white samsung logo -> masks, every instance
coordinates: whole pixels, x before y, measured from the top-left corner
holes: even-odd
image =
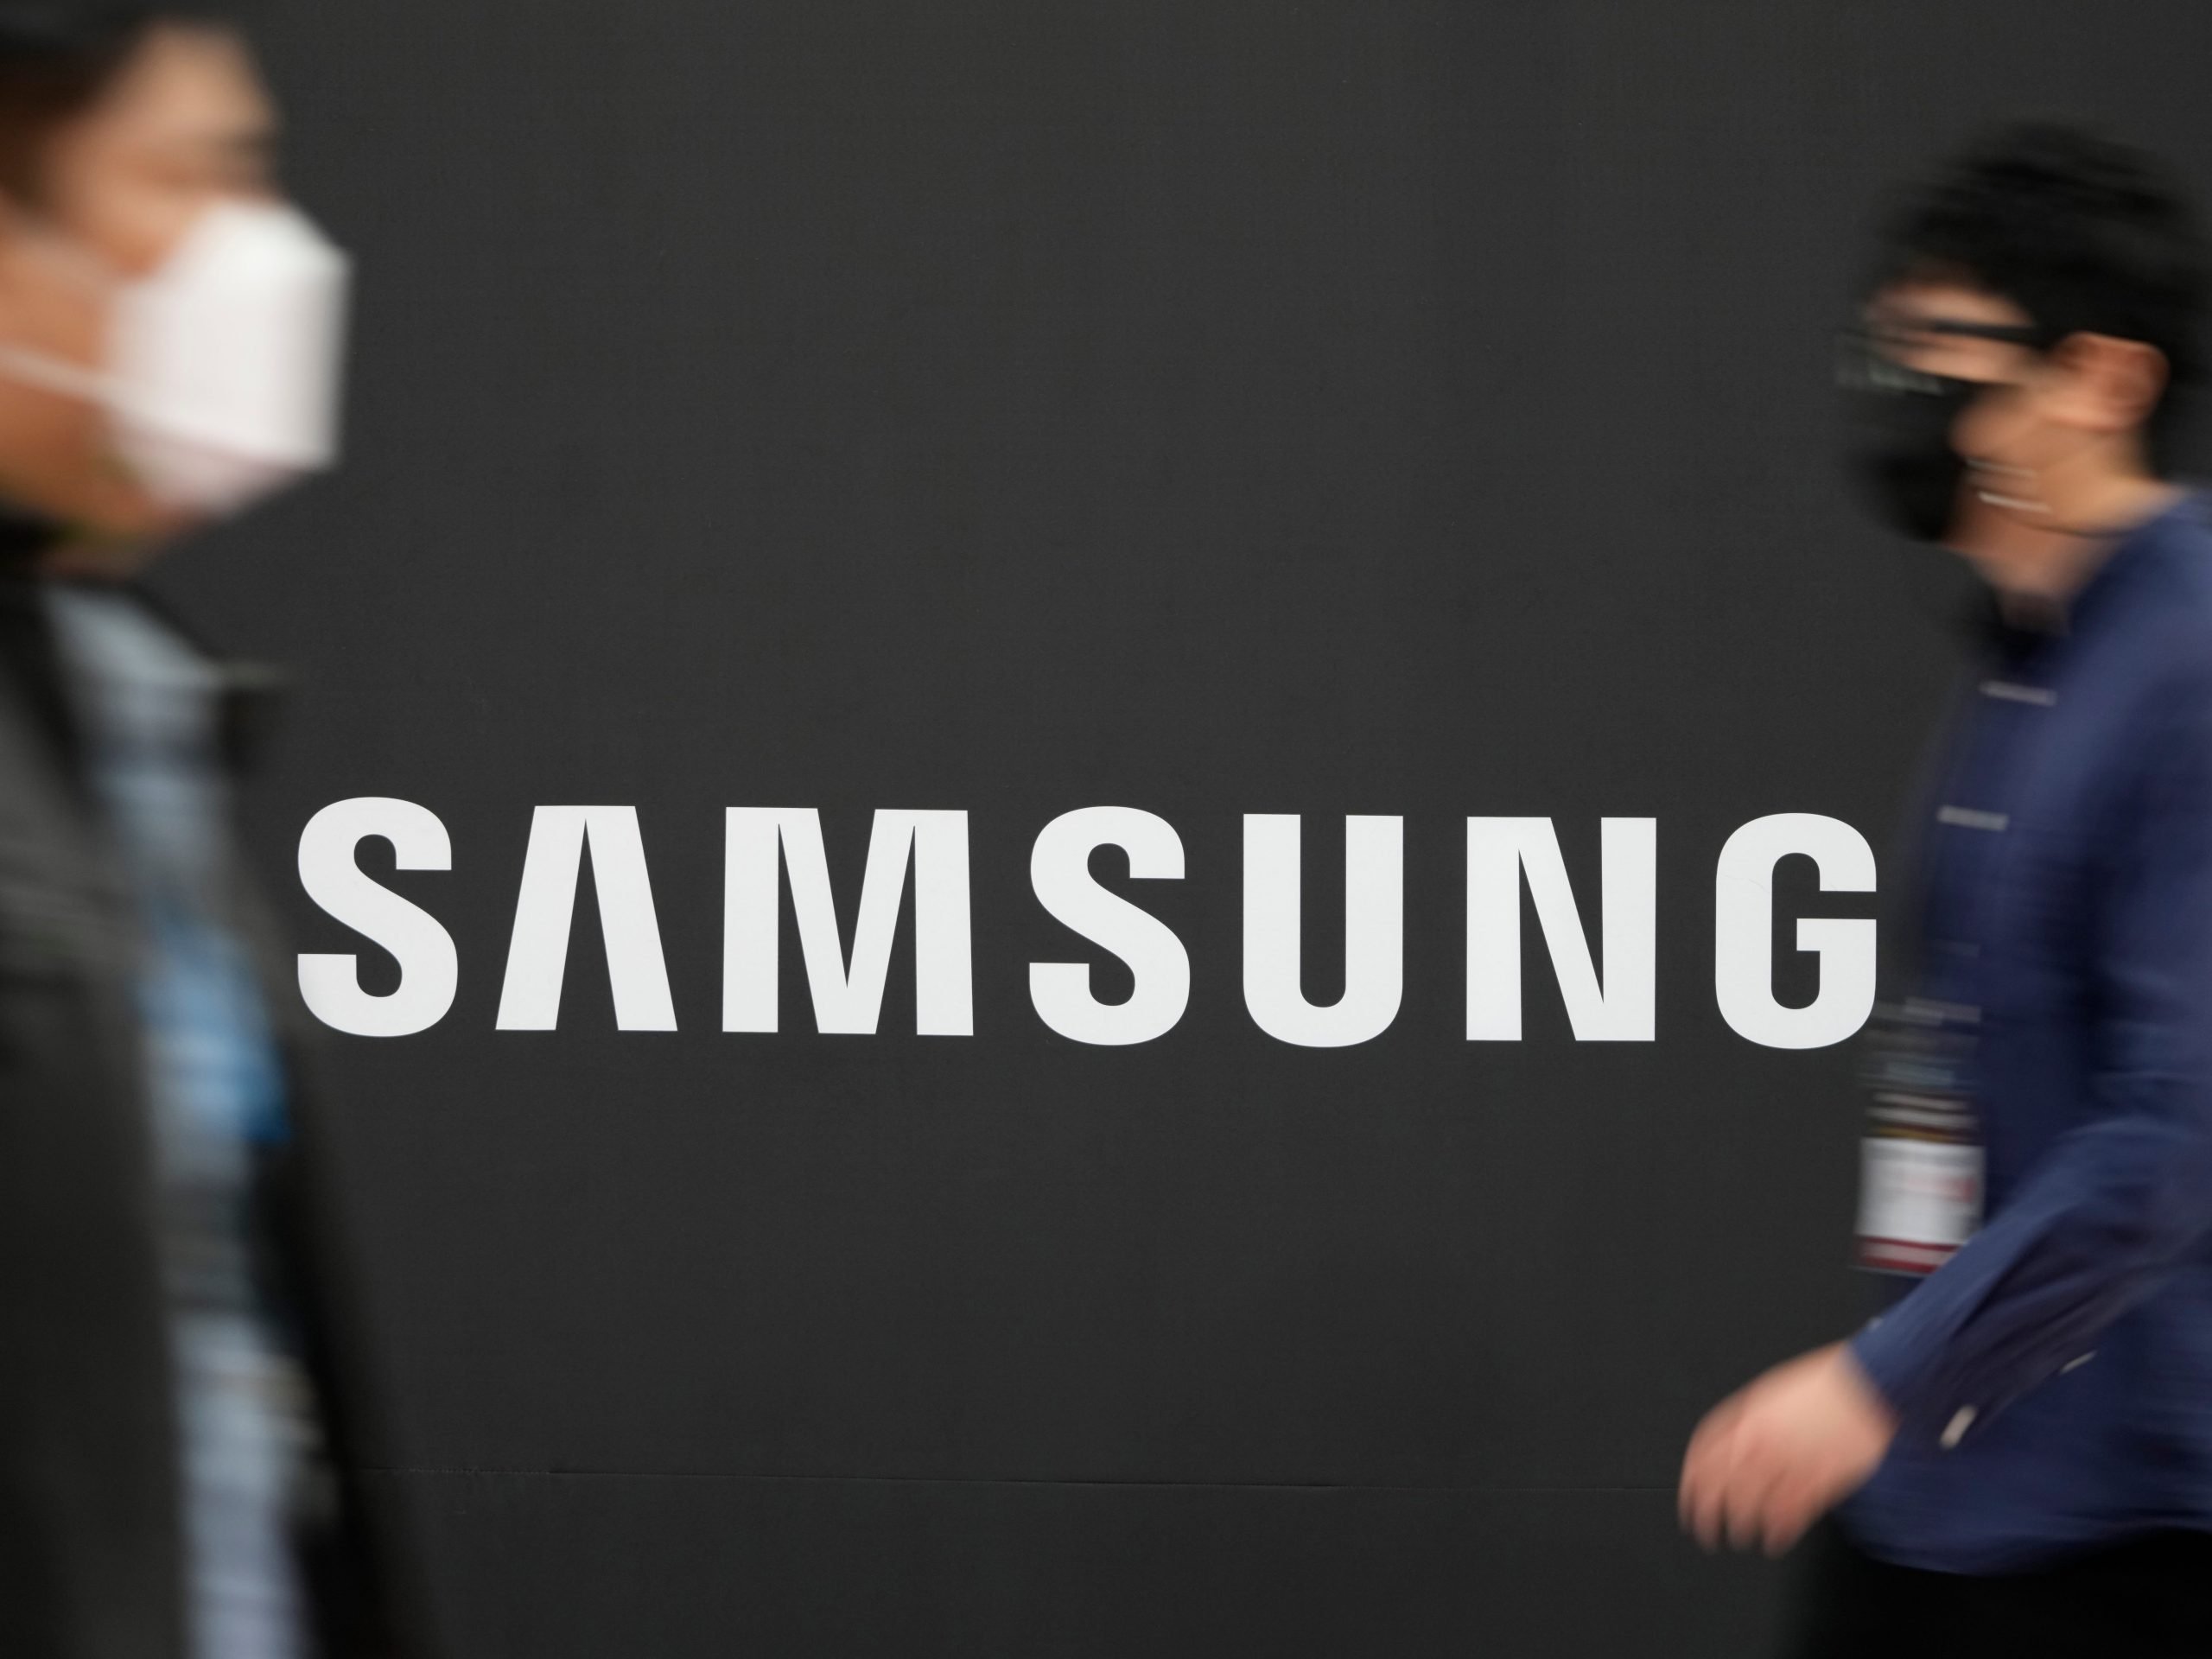
[[[875,1033],[906,883],[913,883],[914,1032],[951,1038],[974,1034],[968,813],[952,809],[877,810],[850,942],[842,938],[817,809],[741,807],[725,811],[721,1031],[774,1033],[780,1020],[780,896],[787,887],[817,1032]],[[1655,1038],[1657,839],[1652,817],[1603,818],[1595,950],[1548,817],[1471,817],[1465,820],[1465,1035],[1470,1041],[1517,1041],[1522,1034],[1522,888],[1525,882],[1573,1036],[1580,1041],[1650,1041]],[[1297,814],[1243,817],[1243,991],[1248,1014],[1268,1035],[1297,1046],[1343,1047],[1374,1039],[1395,1020],[1403,994],[1403,818],[1390,815],[1345,819],[1345,988],[1337,1001],[1317,1006],[1303,995],[1300,951],[1301,823]],[[1713,990],[1718,1011],[1738,1034],[1768,1047],[1815,1048],[1844,1040],[1866,1022],[1875,993],[1876,922],[1866,918],[1800,917],[1795,944],[1820,957],[1819,994],[1802,1007],[1782,1005],[1772,992],[1773,870],[1786,855],[1810,857],[1824,893],[1872,893],[1876,860],[1861,834],[1833,817],[1788,812],[1755,819],[1733,832],[1719,855],[1713,890]],[[1159,1039],[1184,1017],[1192,977],[1185,944],[1162,920],[1093,880],[1088,864],[1097,848],[1120,848],[1136,882],[1183,880],[1184,845],[1172,823],[1138,808],[1092,805],[1055,817],[1033,843],[1029,885],[1044,912],[1128,966],[1135,988],[1122,1001],[1097,1000],[1087,962],[1031,962],[1028,999],[1041,1023],[1077,1043],[1121,1046]],[[671,1032],[677,1027],[643,841],[634,806],[537,806],[518,887],[496,1027],[516,1032],[557,1028],[580,868],[589,854],[618,1029]],[[450,870],[453,853],[445,825],[419,804],[359,797],[325,806],[303,829],[297,859],[302,889],[324,911],[398,960],[401,983],[381,995],[362,990],[353,954],[301,955],[298,982],[309,1009],[327,1026],[363,1036],[410,1036],[444,1019],[459,987],[459,953],[439,920],[359,870],[354,852],[364,838],[386,839],[402,871]]]

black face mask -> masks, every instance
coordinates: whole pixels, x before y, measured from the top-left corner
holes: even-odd
[[[1979,396],[2005,383],[1957,379],[1909,368],[1893,355],[1896,324],[1886,334],[1864,327],[1846,331],[1838,369],[1850,427],[1849,460],[1862,496],[1884,523],[1917,540],[1939,541],[1949,531],[1967,463],[1953,448],[1951,433],[1962,411]],[[2038,352],[2049,349],[2053,333],[2033,323],[2000,323],[1960,318],[1917,317],[1903,323],[1908,334],[1993,340]]]
[[[1845,379],[1849,467],[1863,501],[1884,524],[1918,541],[1939,542],[1951,526],[1967,463],[1953,447],[1952,432],[1962,411],[1991,384],[1923,373],[1890,362],[1876,362]]]

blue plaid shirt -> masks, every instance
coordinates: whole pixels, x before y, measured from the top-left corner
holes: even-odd
[[[1980,1233],[1853,1339],[1853,1352],[1903,1419],[1891,1454],[1842,1515],[1847,1529],[1872,1553],[1910,1566],[1976,1573],[2002,1573],[2158,1528],[2212,1529],[2212,534],[2202,504],[2190,498],[2126,536],[2050,628],[2001,632],[1965,700],[1923,830],[1920,995],[1966,1010],[1975,1033],[1968,1088],[1986,1149],[1988,1212]]]
[[[85,734],[92,780],[138,907],[143,947],[140,988],[175,1375],[191,1651],[200,1659],[309,1659],[305,1603],[291,1548],[291,1510],[315,1415],[284,1330],[261,1295],[250,1218],[254,1148],[286,1133],[282,1075],[265,1007],[245,950],[219,921],[227,855],[226,792],[213,750],[219,688],[213,669],[127,596],[99,588],[55,587],[48,602]]]

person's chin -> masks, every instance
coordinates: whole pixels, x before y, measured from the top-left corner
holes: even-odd
[[[103,492],[72,519],[89,540],[109,542],[158,544],[203,527],[207,517],[187,507],[157,499],[135,487],[119,487]]]
[[[193,513],[142,497],[125,502],[111,499],[85,506],[67,518],[70,530],[41,562],[49,575],[96,580],[124,580],[134,575],[155,561],[172,541],[200,527],[202,520]]]

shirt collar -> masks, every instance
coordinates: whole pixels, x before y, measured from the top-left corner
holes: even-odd
[[[1995,589],[1979,585],[1969,619],[1969,631],[2002,661],[2018,664],[2056,641],[2083,632],[2156,558],[2176,522],[2201,517],[2202,505],[2195,492],[2184,492],[2162,510],[2123,533],[2080,588],[2065,601],[2002,602]]]

